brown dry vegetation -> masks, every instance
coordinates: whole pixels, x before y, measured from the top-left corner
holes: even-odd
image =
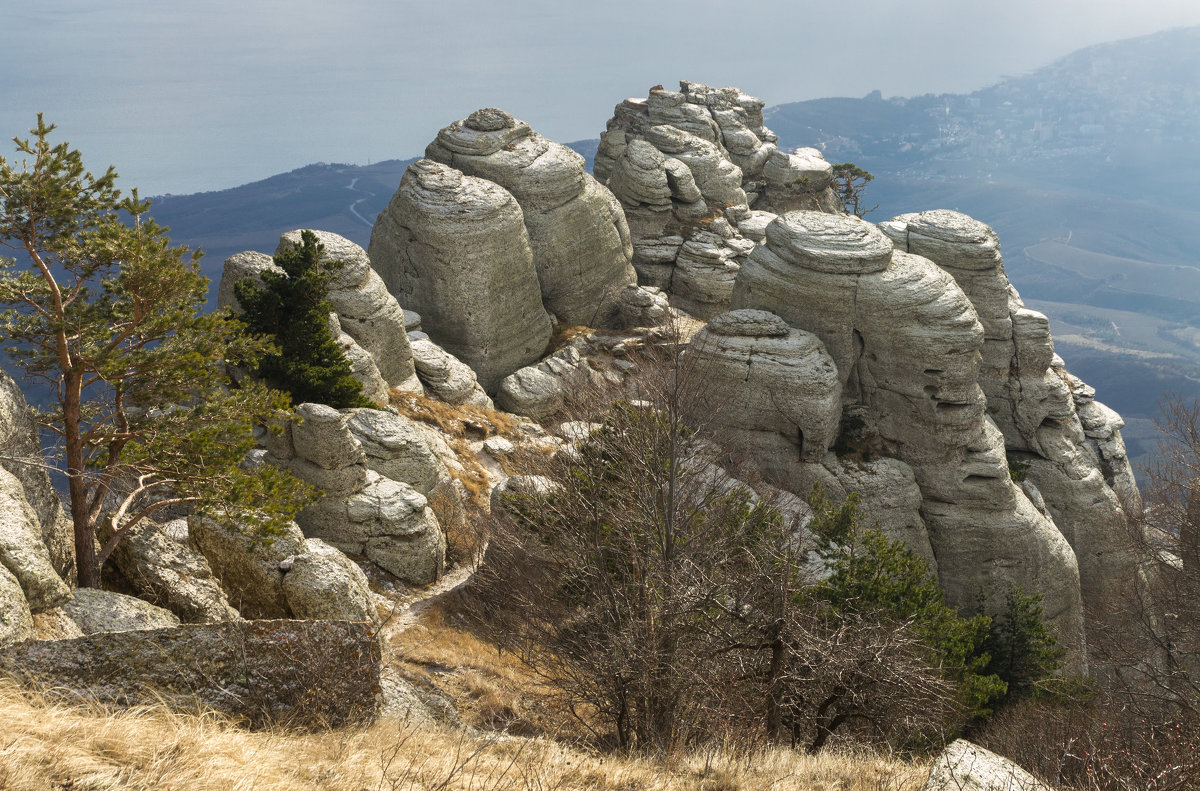
[[[597,756],[546,740],[528,740],[505,736],[471,736],[434,728],[418,728],[389,720],[364,729],[313,733],[243,731],[215,716],[174,714],[154,707],[119,712],[51,705],[7,686],[0,689],[0,788],[16,791],[118,791],[152,789],[159,791],[288,791],[397,791],[404,789],[528,790],[705,789],[716,791],[744,789],[843,789],[847,791],[905,790],[918,788],[924,777],[923,768],[882,758],[831,754],[812,758],[780,750],[739,757],[721,753],[684,755],[666,764],[657,761]]]

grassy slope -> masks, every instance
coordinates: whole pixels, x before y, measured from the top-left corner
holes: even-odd
[[[924,782],[927,766],[876,755],[829,752],[812,757],[783,749],[730,752],[717,749],[678,755],[641,758],[598,754],[577,744],[543,735],[520,737],[493,729],[498,726],[536,728],[532,714],[538,703],[513,703],[531,683],[519,664],[465,631],[449,626],[437,612],[392,641],[393,659],[409,677],[434,670],[444,688],[456,695],[465,720],[479,727],[474,733],[385,721],[363,728],[317,733],[277,731],[247,732],[209,713],[181,714],[151,707],[121,712],[55,705],[0,684],[0,788],[21,791],[68,789],[72,791],[301,791],[397,791],[404,788],[485,791],[597,791],[621,789],[731,791],[762,789],[806,791],[914,791]],[[522,722],[511,719],[518,708]]]

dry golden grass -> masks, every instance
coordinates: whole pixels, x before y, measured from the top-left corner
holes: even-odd
[[[453,405],[422,395],[393,389],[390,393],[390,402],[401,414],[437,427],[449,437],[465,437],[470,425],[481,426],[486,435],[515,436],[519,429],[520,421],[511,415],[496,410],[465,405]]]
[[[54,705],[6,686],[0,687],[0,788],[15,791],[148,791],[390,791],[428,789],[487,791],[613,791],[633,789],[727,791],[766,789],[817,791],[907,791],[918,788],[924,777],[923,767],[878,757],[829,754],[810,757],[784,750],[768,750],[740,756],[717,751],[682,755],[666,760],[595,755],[544,739],[531,740],[505,736],[476,736],[388,721],[361,729],[318,733],[246,732],[212,715],[184,715],[150,707],[119,712]]]

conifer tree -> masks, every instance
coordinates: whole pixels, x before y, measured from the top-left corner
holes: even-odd
[[[269,532],[285,523],[309,498],[312,490],[279,468],[242,466],[247,453],[255,446],[252,427],[287,403],[286,396],[251,381],[234,387],[226,374],[227,361],[254,365],[267,348],[265,341],[244,334],[241,324],[222,311],[202,315],[208,282],[199,271],[200,252],[171,246],[165,229],[143,214],[150,205],[133,194],[122,198],[112,167],[98,177],[85,169],[80,152],[49,139],[55,127],[39,117],[30,139],[14,138],[20,161],[0,159],[0,244],[20,256],[0,261],[0,334],[5,350],[29,379],[49,386],[56,398],[38,419],[59,441],[46,464],[67,478],[79,586],[98,587],[101,565],[127,531],[163,509],[185,503],[200,513],[228,518]],[[98,532],[107,540],[97,553]]]
[[[340,408],[377,406],[364,396],[361,383],[353,377],[350,365],[330,328],[329,318],[332,308],[328,298],[328,285],[333,274],[343,263],[339,261],[321,261],[324,247],[311,230],[303,230],[300,244],[287,247],[274,257],[274,262],[283,272],[266,271],[262,275],[262,287],[246,278],[235,285],[235,294],[245,312],[243,318],[251,330],[272,336],[278,342],[278,350],[263,357],[257,372],[270,384],[289,392],[296,403],[313,402]]]

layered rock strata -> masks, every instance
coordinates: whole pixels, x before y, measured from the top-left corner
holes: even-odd
[[[372,263],[401,305],[422,315],[422,329],[434,341],[473,369],[485,391],[493,392],[503,377],[539,358],[551,337],[551,320],[543,306],[523,211],[511,193],[492,181],[467,175],[454,168],[425,158],[409,166],[395,195],[374,224],[369,250]]]
[[[426,158],[444,163],[468,175],[486,179],[509,191],[521,208],[545,308],[565,324],[599,327],[614,325],[620,318],[618,296],[625,287],[636,283],[628,225],[616,197],[586,171],[584,158],[569,148],[538,135],[529,125],[496,108],[485,108],[442,129],[425,151]]]
[[[425,495],[408,483],[384,477],[369,466],[367,454],[349,426],[350,414],[320,404],[302,404],[295,409],[295,420],[283,424],[281,433],[265,432],[260,440],[265,449],[259,452],[259,460],[280,465],[324,492],[322,499],[297,514],[296,521],[305,536],[320,539],[346,553],[362,556],[405,582],[424,585],[438,579],[444,569],[446,544],[443,533]],[[361,426],[366,422],[359,417],[355,422]]]
[[[1028,468],[1028,480],[1077,555],[1085,603],[1102,610],[1111,596],[1121,594],[1117,581],[1135,579],[1135,558],[1122,546],[1127,527],[1122,500],[1137,508],[1137,491],[1119,430],[1123,424],[1119,415],[1094,399],[1095,391],[1067,372],[1055,353],[1046,316],[1026,308],[1004,272],[999,239],[990,227],[963,214],[945,209],[898,216],[878,226],[899,248],[924,256],[952,275],[974,306],[984,331],[979,382],[987,398],[988,412],[1002,431],[1013,464]]]
[[[910,466],[922,496],[921,510],[943,587],[952,603],[972,609],[981,598],[989,612],[1001,611],[1006,591],[1014,586],[1042,595],[1046,614],[1079,666],[1083,660],[1082,609],[1075,553],[1051,520],[1039,512],[1010,477],[1002,432],[986,413],[986,401],[979,383],[979,361],[985,335],[972,303],[948,273],[926,258],[893,249],[892,241],[876,227],[852,216],[797,210],[770,222],[763,241],[740,271],[733,296],[734,307],[767,310],[820,338],[836,365],[844,403],[864,407],[865,420],[884,454]]]
[[[597,178],[611,189],[625,210],[633,242],[633,263],[641,283],[669,291],[673,305],[706,320],[728,309],[734,277],[754,245],[755,234],[776,212],[800,207],[837,211],[830,188],[832,169],[813,148],[794,155],[778,150],[775,137],[762,123],[762,101],[732,88],[716,89],[697,83],[681,82],[679,92],[653,88],[646,99],[628,99],[617,106],[601,138],[594,169]]]

